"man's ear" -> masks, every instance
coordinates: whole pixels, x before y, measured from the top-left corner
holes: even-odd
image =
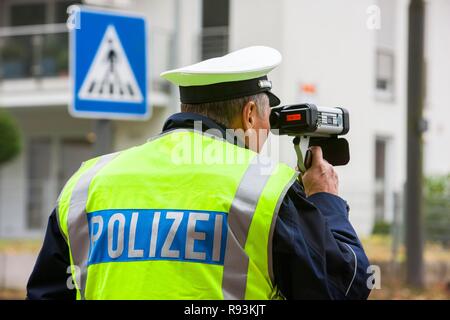
[[[249,101],[244,107],[242,111],[242,121],[243,129],[246,130],[253,128],[255,126],[256,118],[256,107],[257,107],[254,101]]]

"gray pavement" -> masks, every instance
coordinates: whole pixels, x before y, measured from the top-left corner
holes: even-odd
[[[37,253],[0,253],[0,289],[21,290],[19,291],[25,290],[27,281],[29,276],[30,275],[37,257]]]

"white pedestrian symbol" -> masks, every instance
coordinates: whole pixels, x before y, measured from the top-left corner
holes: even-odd
[[[109,25],[107,28],[96,54],[78,94],[79,98],[85,100],[94,100],[139,103],[143,102],[143,97],[128,60],[117,33],[113,25]]]

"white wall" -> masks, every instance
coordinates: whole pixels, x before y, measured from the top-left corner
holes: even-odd
[[[287,26],[285,23],[283,10],[285,6],[285,0],[274,1],[270,0],[263,1],[257,0],[230,0],[230,24],[229,28],[230,36],[229,42],[230,46],[228,50],[233,51],[246,47],[256,45],[263,45],[275,48],[284,54],[284,46],[283,37],[284,31]],[[283,80],[282,76],[284,69],[288,67],[284,63],[271,72],[270,77],[273,82],[273,89],[281,99],[284,93],[283,88]]]
[[[425,135],[424,162],[425,170],[425,174],[430,175],[450,174],[450,61],[450,1],[446,0],[428,0],[426,7],[426,46],[427,80],[426,95],[425,116],[429,122],[429,128]]]
[[[392,101],[384,101],[376,97],[375,88],[371,94],[374,99],[374,107],[368,110],[372,124],[372,137],[370,153],[371,163],[369,167],[372,173],[372,178],[371,186],[375,183],[374,175],[375,161],[375,139],[378,137],[385,139],[388,143],[386,153],[386,182],[385,187],[386,199],[386,208],[385,217],[387,221],[392,221],[394,214],[394,205],[393,192],[403,194],[404,183],[406,175],[406,165],[405,161],[406,147],[406,107],[407,73],[408,10],[409,0],[400,0],[392,1],[384,0],[379,2],[381,13],[381,29],[376,31],[377,37],[374,52],[378,48],[390,49],[394,54],[394,96]],[[393,16],[392,11],[396,13]]]

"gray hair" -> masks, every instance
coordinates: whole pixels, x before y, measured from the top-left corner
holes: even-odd
[[[266,105],[269,106],[269,100],[267,94],[263,93],[260,93],[255,95],[234,99],[224,101],[195,104],[181,104],[181,112],[190,112],[203,115],[223,125],[227,128],[230,128],[231,124],[236,117],[240,115],[245,105],[250,101],[254,101],[257,106],[257,111],[259,115],[263,115],[266,109]]]

